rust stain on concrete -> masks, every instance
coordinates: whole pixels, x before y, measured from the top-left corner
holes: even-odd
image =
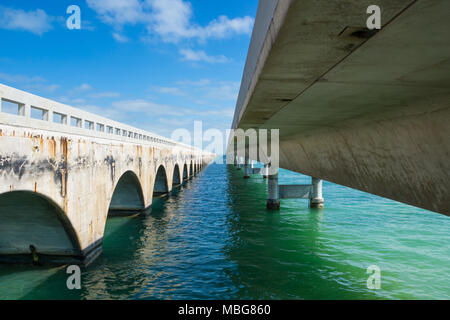
[[[54,160],[55,160],[56,154],[56,142],[54,138],[55,137],[51,137],[48,141],[49,149],[49,157]]]

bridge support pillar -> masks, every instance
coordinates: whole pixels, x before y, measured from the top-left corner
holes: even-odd
[[[252,165],[250,164],[251,162],[252,161],[247,158],[245,159],[244,172],[244,179],[249,179],[250,177],[251,172],[252,168],[251,170]]]
[[[268,176],[268,184],[267,205],[267,209],[272,210],[279,210],[280,208],[280,199],[279,190],[278,177],[278,173],[271,175]]]
[[[323,180],[316,178],[312,177],[312,196],[310,199],[310,208],[324,208],[324,201],[322,193],[322,190]]]
[[[264,168],[262,170],[262,175],[264,179],[267,179],[269,175],[269,164],[264,164]]]
[[[241,170],[242,164],[242,158],[238,157],[237,158],[237,170]]]

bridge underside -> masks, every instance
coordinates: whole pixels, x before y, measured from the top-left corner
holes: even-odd
[[[382,29],[376,33],[367,32],[365,25],[367,8],[373,1],[347,0],[300,0],[279,2],[258,56],[249,56],[247,64],[257,58],[255,70],[245,70],[253,74],[250,82],[242,87],[233,126],[244,129],[253,128],[280,129],[280,167],[323,179],[440,213],[450,215],[450,97],[450,18],[450,2],[437,0],[378,0],[382,13]]]
[[[30,262],[30,247],[39,248],[39,253],[41,262],[45,262],[49,260],[53,260],[57,257],[65,257],[65,261],[71,260],[81,262],[81,251],[78,244],[75,232],[72,228],[71,224],[56,204],[42,196],[31,192],[16,191],[0,195],[0,262],[11,261],[22,261]]]

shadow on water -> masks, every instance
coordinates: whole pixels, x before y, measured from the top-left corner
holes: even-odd
[[[225,248],[226,255],[237,264],[237,269],[230,273],[230,277],[239,289],[238,298],[261,299],[367,299],[376,297],[365,288],[365,273],[361,274],[361,280],[356,283],[348,280],[346,274],[356,271],[343,268],[326,258],[321,237],[321,226],[326,210],[308,208],[307,200],[287,200],[291,203],[284,203],[279,211],[269,211],[265,208],[267,183],[256,176],[248,180],[242,179],[242,173],[229,165],[228,170],[229,183],[228,190],[233,213],[228,217],[229,234],[231,238]]]
[[[43,272],[48,276],[42,280],[35,283],[30,291],[20,298],[25,300],[42,298],[59,300],[64,299],[118,299],[126,297],[133,298],[133,295],[138,294],[142,288],[151,284],[161,273],[150,274],[142,267],[149,268],[157,264],[163,259],[166,243],[164,233],[171,219],[165,210],[169,202],[176,201],[181,191],[189,188],[189,182],[185,182],[182,186],[175,188],[171,193],[170,197],[161,197],[154,200],[151,208],[140,214],[124,217],[108,217],[105,230],[102,255],[92,264],[87,268],[82,268],[82,290],[68,290],[66,284],[67,279],[70,275],[66,274],[67,265],[56,269],[47,269],[30,266],[23,266],[25,271],[43,279]]]

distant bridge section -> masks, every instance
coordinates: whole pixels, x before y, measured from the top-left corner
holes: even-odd
[[[448,32],[450,28],[450,1],[434,0],[348,0],[261,0],[256,19],[233,122],[233,128],[280,129],[280,167],[444,214],[450,215],[450,39]],[[366,26],[367,7],[374,4],[381,6],[382,29],[378,31],[369,31]]]
[[[149,207],[155,197],[164,196],[200,171],[214,159],[215,155],[127,125],[117,122],[0,84],[0,261],[31,261],[31,254],[40,262],[90,263],[101,253],[102,241],[108,214],[123,215],[139,212]]]

